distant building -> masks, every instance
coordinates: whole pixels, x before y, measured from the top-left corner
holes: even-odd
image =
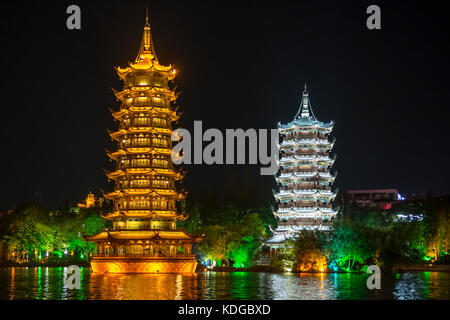
[[[392,204],[397,201],[405,200],[405,198],[399,193],[397,189],[371,189],[367,190],[351,190],[346,192],[346,203],[354,204],[360,207],[369,208],[374,208],[387,210],[392,208]]]
[[[89,193],[86,198],[86,199],[81,202],[76,205],[80,208],[89,208],[95,206],[96,199],[93,193],[91,192],[89,192]]]

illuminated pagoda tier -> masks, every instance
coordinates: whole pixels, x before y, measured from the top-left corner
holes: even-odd
[[[186,196],[185,192],[177,191],[176,183],[183,179],[183,173],[174,167],[171,157],[172,147],[171,137],[172,131],[172,122],[180,119],[174,104],[178,95],[169,86],[169,82],[175,78],[176,70],[171,66],[163,66],[159,64],[154,48],[147,15],[142,42],[136,61],[125,68],[117,68],[118,75],[124,82],[123,90],[114,94],[121,103],[119,111],[112,111],[113,116],[119,123],[119,129],[109,134],[117,143],[117,152],[107,152],[109,157],[116,162],[116,171],[106,173],[109,179],[115,181],[115,190],[104,196],[114,202],[114,210],[103,217],[113,222],[113,229],[104,231],[97,235],[86,237],[88,241],[96,242],[97,248],[91,263],[92,271],[103,273],[193,273],[197,263],[192,251],[192,244],[201,241],[201,237],[190,235],[176,228],[177,221],[186,219],[187,215],[177,208],[177,202]]]
[[[314,115],[310,102],[308,93],[305,85],[300,107],[292,122],[285,124],[278,124],[278,129],[282,138],[280,149],[279,171],[275,178],[280,191],[273,193],[279,208],[273,213],[279,220],[278,228],[274,232],[274,236],[265,243],[271,247],[277,247],[277,244],[282,244],[286,239],[291,238],[299,231],[304,229],[315,230],[330,230],[332,221],[337,212],[333,208],[332,204],[336,194],[331,190],[336,174],[329,173],[335,159],[329,156],[334,143],[329,137],[333,127],[333,122],[325,123],[318,120]]]

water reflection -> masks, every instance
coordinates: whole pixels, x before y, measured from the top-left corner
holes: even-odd
[[[163,275],[149,274],[127,275],[94,275],[90,276],[89,289],[89,298],[96,300],[114,299],[115,300],[137,300],[139,299],[164,300],[197,299],[199,295],[198,290],[197,280],[198,275]]]
[[[395,287],[393,294],[395,298],[400,300],[423,299],[449,299],[450,293],[450,278],[448,272],[446,279],[443,279],[442,273],[436,272],[425,272],[421,273],[407,273],[399,275]],[[442,282],[446,280],[446,284]]]
[[[94,300],[107,299],[122,300],[133,299],[170,300],[193,299],[244,299],[309,300],[324,299],[328,300],[339,299],[450,299],[450,275],[446,273],[429,272],[382,275],[382,290],[368,290],[366,286],[367,274],[281,274],[236,272],[230,273],[211,272],[191,275],[152,275],[148,274],[130,275],[100,275],[92,274],[86,269],[81,268],[81,289],[68,290],[64,280],[67,268],[7,268],[0,271],[0,299],[62,299],[77,300],[90,299]]]

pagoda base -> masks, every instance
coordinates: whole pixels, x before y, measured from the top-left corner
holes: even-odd
[[[197,265],[197,262],[194,257],[94,257],[91,263],[91,268],[94,273],[108,274],[149,273],[156,274],[160,273],[167,274],[190,274],[194,273]]]

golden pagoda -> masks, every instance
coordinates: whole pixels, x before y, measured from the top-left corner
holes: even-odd
[[[114,92],[121,105],[118,111],[112,111],[113,117],[119,122],[118,131],[108,133],[117,143],[117,152],[106,152],[110,158],[116,162],[116,171],[106,173],[109,179],[115,181],[115,188],[113,192],[105,193],[105,197],[114,202],[114,210],[103,217],[113,222],[113,229],[104,231],[97,235],[85,237],[88,241],[97,242],[96,251],[93,255],[91,265],[93,271],[103,273],[194,273],[197,263],[195,257],[192,253],[192,244],[201,241],[201,237],[190,235],[176,228],[177,221],[186,219],[187,215],[177,208],[177,202],[185,197],[187,193],[178,191],[176,185],[183,177],[183,173],[174,167],[171,157],[172,147],[172,122],[180,119],[177,109],[174,105],[177,95],[169,85],[176,75],[175,67],[160,65],[155,53],[147,13],[143,37],[136,61],[125,68],[116,68],[118,74],[125,84],[122,91]]]

